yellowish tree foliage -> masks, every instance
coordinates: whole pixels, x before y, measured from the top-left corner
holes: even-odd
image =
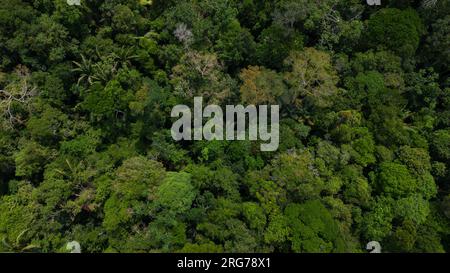
[[[312,48],[305,48],[304,51],[293,51],[285,61],[285,65],[290,68],[290,71],[285,73],[284,76],[285,81],[289,84],[289,90],[288,95],[286,98],[291,104],[300,105],[305,100],[307,100],[314,105],[318,107],[325,107],[331,105],[332,101],[332,96],[336,94],[338,90],[336,86],[338,79],[337,74],[332,64],[330,55],[328,53]]]
[[[240,78],[243,82],[240,88],[241,100],[246,103],[258,105],[256,104],[276,103],[278,97],[282,95],[285,90],[285,86],[282,77],[277,72],[258,66],[250,66],[242,70],[240,74]]]

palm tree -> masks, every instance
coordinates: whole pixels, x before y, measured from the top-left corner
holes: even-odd
[[[112,79],[117,72],[118,63],[116,59],[118,58],[112,54],[109,55],[105,57],[101,57],[101,61],[96,63],[93,65],[94,71],[94,79],[102,83],[106,83]]]
[[[6,238],[3,238],[2,242],[7,251],[12,252],[31,252],[35,251],[40,248],[39,247],[38,245],[31,244],[27,244],[21,241],[22,237],[29,231],[29,229],[25,229],[18,235],[14,241],[10,241]]]
[[[130,66],[131,64],[131,60],[138,58],[138,55],[134,54],[131,54],[136,50],[132,47],[121,47],[117,52],[112,54],[118,62],[122,64],[123,65]]]

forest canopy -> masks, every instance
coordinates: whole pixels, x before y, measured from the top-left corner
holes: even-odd
[[[83,252],[365,252],[368,241],[378,241],[384,252],[450,252],[450,6],[450,0],[382,0],[380,7],[357,0],[243,0],[79,0],[29,0],[0,0],[0,252],[68,252],[67,243],[77,241]],[[278,150],[271,152],[260,151],[260,141],[174,141],[171,136],[171,108],[180,104],[192,106],[194,97],[199,97],[207,104],[228,105],[275,104],[280,106],[280,141]]]

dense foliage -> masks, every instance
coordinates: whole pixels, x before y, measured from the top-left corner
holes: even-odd
[[[450,80],[450,1],[382,0],[382,6],[370,6],[360,0],[272,0],[81,0],[81,5],[69,5],[67,0],[0,0],[0,241],[0,251],[66,252],[67,242],[79,241],[83,252],[364,252],[368,241],[380,241],[384,252],[450,252]],[[194,96],[203,96],[205,104],[280,104],[280,148],[275,152],[261,152],[256,141],[174,141],[170,136],[172,106],[179,104],[192,105]]]

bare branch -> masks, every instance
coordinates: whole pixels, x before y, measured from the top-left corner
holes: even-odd
[[[7,120],[7,124],[12,130],[18,124],[22,124],[26,121],[21,117],[20,113],[15,113],[14,109],[14,105],[18,104],[25,108],[30,113],[30,103],[33,97],[37,95],[37,88],[29,85],[28,80],[28,75],[19,75],[22,79],[17,83],[13,83],[0,90],[0,112]]]

